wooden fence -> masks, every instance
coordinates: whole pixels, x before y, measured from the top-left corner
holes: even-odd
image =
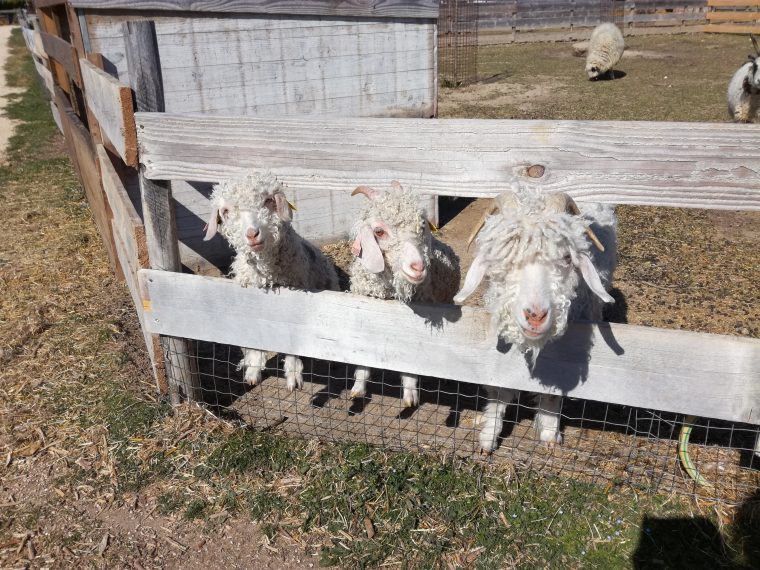
[[[514,350],[498,350],[486,310],[453,306],[407,305],[341,293],[284,291],[274,294],[240,287],[210,270],[231,254],[219,241],[194,258],[183,258],[178,230],[183,214],[200,228],[206,216],[186,215],[171,191],[180,184],[208,184],[253,169],[268,168],[290,188],[297,206],[315,197],[329,197],[330,215],[350,220],[354,214],[348,196],[357,183],[384,186],[393,178],[429,196],[494,197],[514,175],[550,191],[567,191],[574,199],[628,204],[760,211],[760,172],[757,167],[760,132],[754,125],[681,123],[569,121],[453,120],[403,118],[218,115],[166,109],[155,23],[143,17],[121,23],[124,73],[115,78],[110,58],[88,50],[76,27],[86,20],[69,5],[38,1],[42,53],[33,31],[24,33],[37,64],[50,66],[51,96],[72,158],[115,271],[123,278],[135,304],[160,391],[170,391],[174,402],[199,396],[191,349],[184,345],[185,339],[211,341],[481,384],[499,386],[760,425],[760,340],[617,324],[577,324],[539,356],[541,382]],[[527,168],[537,163],[545,167],[541,179],[526,177]],[[424,20],[430,19],[430,5],[415,3]],[[322,226],[323,236],[332,236],[335,228]],[[195,199],[209,210],[205,193]],[[74,0],[81,8],[95,3]]]
[[[707,15],[708,24],[702,29],[707,32],[752,34],[760,34],[760,0],[707,0],[709,11]]]

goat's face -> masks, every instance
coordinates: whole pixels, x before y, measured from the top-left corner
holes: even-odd
[[[258,256],[277,249],[282,235],[282,227],[291,220],[290,205],[281,189],[269,190],[260,190],[248,181],[234,182],[214,196],[213,202],[215,207],[212,211],[205,239],[211,239],[216,231],[218,217],[222,223],[220,232],[236,251],[249,253]]]
[[[363,212],[362,219],[357,225],[355,239],[352,245],[352,252],[370,272],[379,274],[393,283],[397,299],[409,300],[418,286],[427,279],[429,267],[429,254],[432,238],[427,220],[419,208],[417,196],[411,192],[403,190],[396,181],[392,189],[386,192],[379,192],[367,187],[360,187],[353,193],[363,193],[371,200]]]
[[[587,74],[590,79],[597,79],[600,74],[600,68],[597,64],[588,63],[585,68]]]
[[[750,64],[747,75],[745,82],[755,91],[760,90],[760,55],[756,57],[749,56],[750,60]]]
[[[595,294],[607,302],[613,301],[604,288],[590,257],[590,244],[586,237],[587,221],[557,205],[563,199],[546,199],[542,196],[523,195],[519,199],[511,193],[507,200],[502,199],[500,212],[488,218],[478,240],[479,251],[469,270],[463,287],[454,300],[460,303],[471,294],[485,276],[489,275],[489,286],[486,296],[486,302],[494,317],[500,337],[524,350],[532,349],[536,353],[549,341],[563,334],[566,328],[570,305],[576,297],[581,276]]]

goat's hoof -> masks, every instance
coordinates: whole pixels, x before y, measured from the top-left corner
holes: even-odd
[[[288,376],[286,380],[286,384],[289,392],[292,393],[294,390],[303,388],[303,379],[301,375]]]
[[[403,391],[403,402],[405,407],[410,408],[419,406],[419,389],[406,389],[406,387]]]
[[[364,390],[357,390],[355,389],[350,392],[350,396],[349,396],[351,400],[361,399],[365,397],[366,393]]]
[[[553,430],[543,430],[540,434],[539,439],[550,449],[552,449],[559,445],[563,444],[563,437],[561,433],[557,431]]]
[[[483,447],[481,447],[479,453],[480,457],[490,457],[493,453],[494,450],[491,448],[492,449],[487,449]]]
[[[255,370],[247,370],[244,378],[245,382],[251,386],[256,386],[261,382],[262,374],[260,368]]]

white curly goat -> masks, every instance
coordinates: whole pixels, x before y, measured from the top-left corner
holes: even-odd
[[[211,197],[212,209],[204,240],[209,240],[219,231],[236,251],[231,266],[230,276],[243,287],[269,288],[277,286],[308,290],[338,290],[338,278],[333,264],[322,252],[299,235],[291,225],[291,206],[284,193],[284,186],[270,173],[261,174],[253,173],[241,179],[224,181],[214,187]],[[245,380],[255,386],[260,380],[267,360],[265,351],[244,348],[240,366],[245,368]],[[287,355],[283,366],[289,391],[303,387],[303,363],[297,356]],[[221,228],[217,225],[221,218]]]
[[[453,300],[461,303],[476,289],[484,277],[489,277],[485,301],[499,336],[524,353],[530,352],[533,362],[545,344],[565,333],[568,319],[601,320],[603,303],[614,302],[608,292],[616,262],[616,219],[613,206],[585,203],[580,209],[565,193],[547,194],[515,184],[511,190],[499,196],[478,237],[478,253],[469,270],[462,289]],[[513,389],[487,387],[489,401],[485,409],[480,437],[482,450],[490,453],[496,448],[506,407],[518,393]],[[535,427],[540,440],[550,444],[561,443],[560,424],[561,395],[539,395]],[[589,238],[597,245],[593,250]]]
[[[615,24],[609,23],[603,23],[595,27],[590,38],[587,55],[585,69],[589,79],[597,79],[613,72],[613,68],[621,58],[625,47],[623,35],[620,30]]]
[[[419,196],[393,180],[391,189],[382,192],[362,185],[351,194],[364,194],[368,200],[355,227],[352,251],[356,258],[350,268],[350,289],[352,293],[384,299],[396,299],[405,303],[412,301],[425,302],[451,303],[460,281],[459,259],[450,247],[433,237],[426,216],[419,206]],[[420,403],[417,375],[402,374],[403,402],[408,407],[416,406]],[[351,397],[356,398],[365,396],[370,375],[370,368],[356,366]]]
[[[736,71],[729,83],[727,94],[728,111],[731,119],[737,122],[749,123],[756,120],[760,109],[760,49],[754,36],[750,36],[756,55],[750,55],[749,60]]]

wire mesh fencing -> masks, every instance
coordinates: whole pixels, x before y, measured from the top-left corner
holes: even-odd
[[[478,3],[474,0],[444,0],[440,2],[438,24],[438,69],[442,86],[456,86],[465,85],[477,81],[478,41]]]
[[[220,415],[236,418],[252,429],[269,430],[324,441],[362,442],[393,450],[417,451],[477,459],[598,484],[626,484],[651,492],[690,495],[727,504],[737,504],[760,488],[760,457],[754,454],[760,427],[700,418],[564,397],[560,417],[565,442],[552,448],[537,440],[533,424],[536,408],[534,395],[523,391],[517,400],[508,405],[498,448],[490,455],[481,454],[479,439],[482,412],[488,400],[486,389],[480,385],[424,377],[420,378],[420,406],[408,409],[402,404],[399,373],[373,369],[366,397],[350,398],[354,366],[314,359],[304,358],[304,388],[290,392],[287,387],[282,366],[283,355],[271,353],[263,379],[256,387],[245,382],[238,364],[243,356],[239,347],[189,340],[190,353],[186,359],[167,353],[167,366],[189,361],[196,382],[201,386],[202,402]],[[690,476],[679,456],[679,438],[682,452],[692,469]]]

